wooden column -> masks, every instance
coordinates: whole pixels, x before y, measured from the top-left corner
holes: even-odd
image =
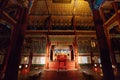
[[[94,56],[93,55],[93,51],[90,52],[91,56],[91,65],[94,66],[94,62],[93,58]]]
[[[48,69],[48,45],[49,47],[48,43],[49,44],[47,40],[46,47],[46,54],[45,58],[46,56],[45,63],[45,69]]]
[[[51,43],[49,40],[48,34],[49,35],[50,34],[51,22],[51,16],[50,16],[46,19],[46,23],[48,28],[47,38],[46,51],[46,63],[45,68],[48,69],[49,65],[48,60],[49,62],[49,56]]]
[[[17,31],[15,29],[13,30],[13,27],[11,32],[11,35],[12,37],[11,37],[9,48],[6,55],[5,55],[5,57],[4,57],[4,62],[2,67],[2,71],[0,75],[0,80],[3,79],[5,75],[5,72],[8,64],[9,56],[12,53],[10,51],[12,47],[12,43],[14,43],[14,41],[12,41],[14,36],[14,35],[15,34],[14,31]],[[4,9],[5,6],[7,6],[8,1],[9,2],[9,0],[2,0],[2,5],[1,5],[1,9]],[[22,17],[23,16],[23,11],[22,10],[20,10],[21,11],[21,13],[16,13],[19,14],[19,17]],[[5,18],[8,18],[8,17],[5,17]],[[12,25],[16,27],[15,25]],[[19,25],[19,23],[17,25]],[[21,16],[20,16],[21,15]],[[9,74],[9,73],[8,73]]]
[[[50,50],[50,60],[53,61],[53,50]]]
[[[76,25],[75,16],[73,15],[72,19],[72,23],[71,23],[73,27],[74,31],[75,39],[77,35],[76,32]]]
[[[20,19],[19,18],[20,12],[21,14],[21,8],[22,10],[21,6],[18,6],[17,11],[15,15],[16,20]]]
[[[32,63],[33,55],[33,48],[32,41],[31,39],[29,45],[30,43],[29,47],[30,45],[30,52],[28,65],[28,72],[30,72]]]
[[[108,23],[104,25],[104,29],[107,40],[108,45],[111,59],[112,63],[113,66],[114,64],[115,69],[114,67],[114,71],[117,71],[117,62],[115,56],[115,54],[113,50],[114,45],[113,47],[111,41],[112,37],[110,37],[109,29],[110,25],[114,23],[115,22],[117,22],[119,27],[120,23],[120,12],[118,12],[114,14],[116,15],[111,19],[110,18],[109,22],[106,22]]]
[[[75,57],[76,64],[76,68],[79,68],[78,63],[78,46],[76,41],[75,43],[75,55],[76,59]]]
[[[32,63],[33,55],[33,50],[31,49],[29,57],[28,68],[28,72],[30,72]]]
[[[100,55],[102,67],[103,74],[104,80],[115,80],[114,76],[111,62],[110,58],[109,45],[107,44],[107,40],[105,35],[103,25],[99,12],[99,10],[94,10],[93,8],[93,14],[94,22],[95,26],[96,34],[98,40],[100,51]]]
[[[78,68],[79,68],[78,63],[78,47],[76,41],[73,43],[74,48],[74,52],[75,60],[75,67]]]
[[[78,50],[77,39],[76,26],[75,16],[73,14],[72,20],[72,24],[74,31],[75,39],[73,45],[74,45],[74,49],[75,61],[75,67],[78,68],[79,68],[78,63]]]
[[[112,6],[113,6],[115,12],[119,11],[118,10],[118,6],[117,2],[112,2]]]
[[[45,69],[48,69],[49,67],[49,57],[50,49],[49,51],[51,43],[48,41],[47,40],[46,49],[46,60]]]
[[[53,61],[53,57],[54,53],[53,55],[54,48],[54,45],[51,46],[50,55],[50,60]]]
[[[52,21],[52,17],[50,16],[49,15],[46,19],[46,25],[48,29],[48,34],[47,37],[50,33],[51,25]]]
[[[104,24],[106,21],[105,15],[104,12],[103,7],[100,7],[99,12],[100,10],[100,15]]]
[[[23,42],[26,29],[27,25],[28,15],[28,8],[24,7],[21,7],[20,13],[19,14],[19,18],[16,25],[15,26],[12,32],[11,39],[10,38],[10,43],[9,47],[8,52],[6,63],[6,66],[4,66],[6,70],[5,72],[5,76],[4,80],[11,80],[9,79],[13,80],[17,80],[18,78],[18,72],[20,60],[21,53],[22,47]]]
[[[70,48],[71,54],[70,52],[71,57],[70,60],[73,61],[74,59],[73,47],[71,44]]]
[[[104,29],[106,37],[109,50],[110,57],[111,59],[112,65],[116,66],[116,61],[113,50],[111,42],[111,37],[110,39],[109,31],[106,26],[104,26],[105,28]]]

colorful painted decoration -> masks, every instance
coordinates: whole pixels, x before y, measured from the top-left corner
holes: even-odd
[[[94,9],[98,9],[104,1],[105,0],[95,0],[93,6],[94,4]]]
[[[92,1],[94,0],[89,0],[90,5],[91,9],[95,10],[99,9],[99,8],[101,5],[105,0],[96,0]]]

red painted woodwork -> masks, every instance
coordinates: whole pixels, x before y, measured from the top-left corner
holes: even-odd
[[[59,66],[59,62],[57,61],[52,61],[54,62],[49,62],[49,70],[58,70]]]
[[[58,70],[62,69],[67,70],[75,70],[75,61],[51,61],[53,62],[49,62],[49,70]]]
[[[66,64],[66,69],[69,70],[75,70],[75,61],[67,61]]]
[[[57,57],[57,61],[66,61],[67,59],[67,55],[58,55]]]
[[[75,70],[75,61],[68,61],[67,59],[67,55],[62,54],[57,56],[57,61],[53,61],[49,62],[49,70],[58,70],[62,69],[67,70]]]

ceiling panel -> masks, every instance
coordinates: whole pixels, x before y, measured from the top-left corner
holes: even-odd
[[[71,22],[72,16],[54,16],[53,15],[52,20],[53,25],[57,25],[55,26],[59,25],[62,26],[67,25],[71,25]]]
[[[49,12],[51,15],[71,15],[72,13],[73,5],[73,1],[70,1],[72,2],[68,4],[58,3],[51,3],[53,2],[49,0],[45,3],[47,3]]]
[[[47,7],[45,1],[46,0],[41,0],[37,1],[34,1],[33,8],[32,6],[31,13],[29,14],[40,15],[47,15],[48,13]]]
[[[46,24],[44,23],[45,18],[47,18],[47,16],[51,15],[52,21],[52,25],[55,26],[69,26],[73,23],[71,23],[73,15],[75,15],[76,25],[79,26],[94,26],[92,12],[90,6],[89,8],[89,4],[88,1],[80,0],[71,0],[71,2],[69,3],[65,3],[57,1],[60,3],[53,3],[53,1],[51,0],[35,0],[31,11],[31,14],[34,18],[29,19],[30,21],[29,20],[29,25],[33,25],[34,23],[38,23],[39,21],[39,24]],[[39,19],[35,18],[35,15],[37,18],[37,16],[40,17]],[[45,15],[46,17],[44,17]]]

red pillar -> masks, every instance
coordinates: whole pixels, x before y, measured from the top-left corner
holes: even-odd
[[[106,22],[106,20],[103,7],[100,7],[99,12],[100,10],[100,15],[104,24]]]
[[[50,33],[51,23],[52,19],[50,15],[47,19],[48,24],[47,25],[48,29],[47,38],[46,51],[46,60],[45,69],[48,69],[49,65],[49,59],[50,55],[49,57],[51,43],[49,40],[48,34],[49,36]]]
[[[75,61],[75,68],[79,69],[80,67],[78,64],[78,47],[76,42],[77,41],[73,42],[74,49]]]
[[[120,26],[120,12],[117,13],[118,17],[118,22],[119,24],[118,25]]]
[[[45,69],[48,69],[49,67],[49,62],[48,64],[49,60],[49,49],[51,44],[48,40],[47,42],[46,47],[46,58]]]
[[[7,65],[9,54],[8,53],[4,56],[3,67],[2,65],[2,70],[0,74],[0,80],[4,78],[5,73]],[[5,9],[3,8],[6,7],[9,1],[10,0],[2,0],[1,3],[3,5],[0,5],[1,9]],[[22,13],[17,13],[19,15]],[[10,31],[13,32],[13,31],[14,30]],[[19,11],[21,11],[20,9]]]
[[[74,45],[74,49],[75,59],[75,66],[76,68],[80,68],[78,64],[78,50],[77,39],[76,26],[75,16],[73,15],[72,19],[72,23],[71,23],[73,27],[74,31],[75,39],[73,45]]]
[[[91,65],[94,66],[94,63],[93,56],[94,58],[93,51],[90,52],[91,56]]]
[[[15,26],[12,33],[10,41],[10,45],[9,46],[7,59],[6,65],[5,68],[6,66],[5,76],[4,80],[18,80],[18,72],[20,60],[21,53],[22,47],[23,42],[26,29],[27,25],[28,11],[28,9],[26,8],[22,8],[21,10],[21,14],[19,15],[19,19],[17,24]]]
[[[20,6],[18,6],[17,11],[15,15],[16,20],[20,19],[19,18],[19,14],[20,16],[22,7]]]
[[[111,38],[110,40],[108,29],[107,30],[106,26],[104,26],[104,30],[107,41],[109,52],[111,59],[112,64],[116,66],[116,62],[113,52],[111,44]],[[106,19],[104,13],[103,7],[100,7],[99,9],[101,20],[102,18],[103,23],[107,22],[106,21]],[[114,7],[116,11],[116,9],[115,2],[113,2],[112,4]]]
[[[29,57],[28,68],[28,72],[30,72],[32,63],[33,55],[33,51],[32,40],[30,44],[29,42],[30,46],[30,48],[31,48]]]
[[[100,51],[100,55],[102,67],[104,80],[115,80],[114,76],[111,62],[110,58],[109,49],[107,42],[106,36],[105,35],[102,21],[98,10],[93,10],[93,15],[95,27],[97,37],[99,45]]]
[[[114,53],[112,46],[111,39],[109,33],[109,31],[105,25],[104,31],[106,36],[106,37],[109,50],[110,57],[111,59],[112,65],[116,66],[116,61]]]

